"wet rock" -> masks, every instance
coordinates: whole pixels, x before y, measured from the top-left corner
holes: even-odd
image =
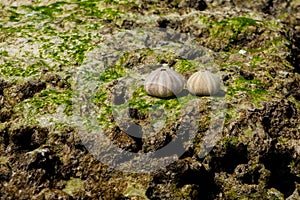
[[[247,198],[268,199],[281,199],[283,200],[284,198],[283,194],[277,190],[273,188],[269,189],[265,189],[264,185],[248,184],[242,184],[237,180],[236,180],[234,176],[229,176],[224,173],[217,173],[215,176],[215,180],[217,184],[221,187],[222,187],[222,192],[218,194],[218,199],[240,199]]]
[[[176,198],[181,199],[209,199],[213,198],[214,194],[217,190],[216,186],[214,185],[213,176],[208,172],[205,169],[199,162],[195,160],[190,158],[185,158],[187,159],[180,160],[168,166],[166,170],[159,171],[155,173],[148,189],[146,193],[147,197],[151,199],[172,199]]]
[[[14,128],[10,130],[9,139],[12,150],[29,151],[33,150],[37,148],[46,142],[48,134],[48,129],[46,128],[42,128],[38,126],[34,126],[30,127],[26,126],[19,126],[21,127]]]
[[[153,136],[145,136],[143,139],[143,150],[144,152],[155,151],[163,147],[173,140],[176,134],[175,132],[176,128],[174,126],[176,126],[176,124],[174,124],[169,127],[170,129],[171,130],[165,130],[160,131]],[[150,131],[152,134],[155,129],[154,129]],[[183,147],[179,147],[177,148],[181,148]],[[173,125],[173,128],[171,128],[172,127]]]
[[[63,79],[60,75],[53,73],[47,73],[43,75],[42,79],[41,79],[44,83],[49,85],[50,84],[55,87],[62,88],[69,88],[70,86],[70,85],[64,77]]]
[[[236,166],[240,164],[247,163],[248,161],[248,157],[247,146],[244,144],[235,144],[233,139],[232,141],[228,140],[224,145],[221,149],[215,148],[211,153],[211,159],[209,162],[210,169],[215,171],[218,172],[223,172],[232,173],[236,167]]]
[[[285,199],[290,200],[296,200],[300,198],[300,188],[299,184],[296,185],[297,187],[293,193],[292,195],[291,195],[287,198]]]
[[[48,176],[50,177],[54,175],[58,172],[57,168],[58,168],[61,162],[57,156],[55,154],[53,150],[52,150],[47,146],[43,146],[30,152],[26,153],[23,165],[21,165],[24,169],[29,171],[30,170],[42,169],[47,170]]]
[[[6,88],[10,86],[10,83],[4,80],[5,79],[0,79],[0,108],[2,108],[5,104],[5,99],[4,92]]]
[[[129,124],[127,123],[126,122],[126,127],[122,127],[120,130],[120,127],[116,127],[106,133],[113,143],[117,145],[120,148],[133,152],[138,152],[141,147],[141,135],[142,133],[139,127],[139,126],[134,123]]]
[[[3,79],[0,79],[0,95],[3,95],[3,90],[10,85],[8,82]]]
[[[29,98],[33,97],[34,95],[35,94],[46,88],[46,84],[37,80],[33,79],[29,80],[24,83],[18,84],[4,90],[4,95],[6,99],[6,104],[9,106],[13,106],[22,101]]]
[[[7,84],[5,80],[1,79],[0,80],[0,94],[3,94],[3,90],[6,86]]]
[[[27,70],[27,61],[36,56],[44,57],[50,69],[46,74],[32,74],[36,79],[21,76],[4,79],[0,78],[0,198],[5,199],[130,199],[125,193],[130,184],[140,182],[149,199],[299,199],[299,151],[299,79],[299,40],[299,4],[297,0],[285,1],[280,0],[242,1],[238,0],[198,1],[191,0],[169,1],[139,0],[135,2],[118,1],[111,4],[101,3],[101,10],[90,12],[99,6],[96,2],[89,1],[84,3],[61,4],[54,3],[46,6],[48,10],[44,12],[43,3],[34,6],[35,12],[26,12],[31,6],[24,8],[17,5],[33,3],[16,1],[11,5],[3,7],[3,19],[0,26],[4,28],[4,35],[0,36],[2,61],[11,60],[16,61],[17,70]],[[197,152],[204,139],[202,134],[208,129],[209,121],[204,119],[210,115],[208,111],[200,112],[203,122],[200,126],[193,146],[189,146],[186,153],[176,162],[164,169],[148,175],[124,173],[111,169],[102,162],[103,155],[95,156],[85,148],[85,139],[97,148],[97,140],[86,133],[86,138],[78,136],[76,128],[58,124],[48,129],[33,125],[20,124],[27,117],[15,112],[19,103],[36,95],[47,87],[58,89],[70,87],[68,74],[84,60],[84,56],[100,42],[103,35],[118,32],[120,28],[131,29],[135,27],[158,27],[171,29],[196,36],[195,42],[216,51],[215,62],[222,75],[226,91],[225,97],[227,105],[225,125],[219,141],[205,158],[197,158]],[[108,129],[106,133],[112,142],[122,150],[132,152],[142,152],[155,151],[163,147],[178,136],[184,139],[185,135],[175,135],[179,118],[166,126],[165,130],[151,137],[141,139],[144,133],[140,129],[149,116],[130,106],[127,117],[132,119],[132,123],[123,122],[120,126]],[[156,62],[167,63],[174,66],[179,58],[165,58],[158,61],[157,55],[150,57],[147,52],[137,50],[126,57],[123,64],[125,70],[140,66],[141,71],[153,70],[149,65]],[[14,41],[25,36],[29,38],[25,44],[30,46],[31,41],[36,42],[40,49],[51,46],[57,54],[43,55],[42,51],[35,55],[31,55],[26,46],[26,57],[20,58],[19,53],[8,56],[22,48],[15,48]],[[72,179],[83,181],[82,191],[68,194],[63,191]],[[112,102],[116,105],[125,104],[128,97],[123,89],[113,93]],[[198,56],[192,52],[182,51],[181,58],[192,59]],[[66,31],[62,23],[77,25]],[[121,16],[112,12],[115,7],[123,11]],[[72,10],[72,14],[68,13],[60,14],[63,10]],[[44,22],[44,16],[48,21],[48,13],[53,20]],[[39,21],[31,21],[41,14]],[[10,44],[15,51],[6,49]],[[60,66],[59,73],[54,65]],[[2,67],[1,72],[7,69]],[[151,41],[146,42],[151,45]]]
[[[246,79],[247,80],[253,80],[255,76],[254,73],[250,72],[251,71],[241,70],[240,73],[240,75]]]
[[[207,7],[207,5],[205,1],[199,0],[181,0],[179,3],[178,7],[181,8],[194,8],[195,10],[199,10],[201,11],[206,9]]]
[[[158,26],[158,27],[163,28],[167,28],[176,29],[174,30],[178,29],[181,23],[180,22],[177,18],[177,20],[173,18],[170,18],[162,17],[157,20]]]
[[[121,25],[121,27],[125,28],[123,29],[128,29],[128,30],[136,28],[139,26],[136,21],[127,19],[123,20],[123,21]]]
[[[0,110],[0,122],[2,123],[8,121],[13,113],[10,109],[6,109],[4,108]]]
[[[0,160],[0,185],[6,183],[4,182],[8,182],[10,179],[12,174],[12,170],[8,162],[8,159],[4,157],[1,157]]]
[[[297,155],[294,151],[294,149],[289,149],[282,145],[273,143],[275,144],[272,147],[269,152],[260,158],[260,162],[264,164],[265,168],[270,171],[270,176],[266,183],[268,188],[274,188],[281,192],[284,196],[286,198],[292,195],[296,188],[296,183],[300,181],[300,178],[295,175],[291,170],[295,167],[299,167],[299,159],[297,159],[295,161],[293,157]],[[292,160],[295,162],[291,167]]]
[[[284,100],[283,100],[279,102],[274,102],[266,103],[265,107],[262,112],[262,124],[264,128],[265,131],[272,137],[276,137],[280,136],[285,135],[292,138],[297,138],[299,139],[297,135],[298,135],[297,130],[295,130],[296,127],[299,122],[297,120],[298,114],[294,104],[291,102]]]
[[[134,108],[129,108],[129,116],[134,119],[143,120],[147,117],[142,113],[140,113],[138,109]]]
[[[265,169],[264,165],[258,164],[251,165],[249,164],[240,164],[235,168],[234,173],[237,179],[241,181],[242,184],[254,184],[258,185],[259,184],[266,185],[267,181],[269,181],[270,171],[266,169]]]
[[[2,125],[4,126],[0,127],[0,152],[4,152],[7,147],[9,144],[9,124],[5,124],[7,125]]]
[[[32,198],[36,194],[43,188],[48,188],[54,185],[57,181],[56,179],[59,177],[58,172],[58,167],[60,162],[57,156],[47,147],[43,147],[27,153],[18,154],[19,157],[10,157],[5,167],[9,170],[6,174],[6,179],[5,186],[0,189],[0,194],[1,192],[3,198],[8,199],[25,199]],[[13,192],[15,191],[20,191],[17,193]]]
[[[33,197],[33,199],[39,200],[38,199],[50,200],[54,199],[61,200],[69,200],[74,199],[71,196],[64,192],[60,190],[56,189],[51,189],[48,188],[44,189],[38,194]]]

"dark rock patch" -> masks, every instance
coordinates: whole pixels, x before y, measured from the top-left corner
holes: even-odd
[[[29,127],[27,126],[23,126],[9,130],[9,139],[12,150],[29,151],[31,151],[37,148],[45,143],[47,139],[48,134],[48,130],[47,128],[43,128],[36,126]]]
[[[13,106],[20,102],[24,100],[32,97],[37,93],[41,91],[46,88],[46,84],[42,82],[41,82],[38,80],[32,79],[28,81],[27,82],[15,85],[4,90],[4,95],[8,106]]]
[[[53,73],[46,73],[46,75],[45,73],[41,79],[44,83],[45,84],[51,85],[55,87],[62,88],[70,88],[70,84],[68,82],[66,78],[63,78],[57,74]]]
[[[213,175],[206,171],[204,167],[197,161],[190,158],[185,158],[187,159],[180,160],[168,166],[166,170],[159,171],[154,174],[153,179],[151,183],[146,192],[147,197],[151,199],[172,199],[176,198],[181,199],[189,198],[194,199],[213,199],[215,194],[218,190],[213,180]],[[183,193],[177,192],[175,191],[180,191]]]
[[[272,102],[265,104],[265,108],[262,112],[262,124],[264,128],[265,131],[272,137],[276,137],[284,135],[288,135],[293,138],[298,137],[296,132],[295,129],[298,123],[297,118],[298,117],[297,110],[292,102],[286,101],[287,100],[283,100],[279,102]]]
[[[268,176],[269,174],[263,165],[259,165],[259,164],[252,166],[254,165],[244,164],[239,164],[235,169],[234,174],[235,174],[237,179],[241,181],[242,184],[256,184],[262,183],[267,180],[268,180],[269,176]]]
[[[2,123],[8,121],[11,117],[13,113],[13,111],[9,109],[1,109],[0,112],[0,122]]]
[[[261,158],[259,161],[265,165],[266,169],[270,170],[271,173],[268,181],[267,182],[267,187],[270,188],[274,187],[284,194],[285,197],[289,197],[293,193],[296,188],[296,184],[294,183],[300,183],[300,178],[295,175],[296,174],[291,173],[291,169],[290,166],[292,162],[293,158],[292,159],[293,151],[291,150],[286,149],[283,147],[279,146],[275,146],[275,143],[270,152]]]
[[[243,144],[237,144],[239,145],[231,144],[230,142],[224,145],[226,146],[221,148],[223,149],[217,150],[220,153],[216,153],[213,157],[210,162],[210,165],[213,171],[218,172],[225,172],[230,174],[233,173],[233,172],[237,165],[242,164],[248,163],[248,157],[247,146]]]
[[[207,7],[207,5],[205,1],[201,0],[181,0],[179,3],[178,7],[181,8],[194,8],[195,10],[199,10],[201,11],[206,9]]]

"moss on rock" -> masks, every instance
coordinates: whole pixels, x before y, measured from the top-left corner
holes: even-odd
[[[1,1],[0,10],[0,196],[4,199],[126,199],[130,198],[151,199],[297,199],[299,191],[299,134],[300,130],[299,59],[299,2],[295,0],[287,1],[256,1],[251,3],[244,1],[195,1],[191,0],[169,1],[94,0],[38,1],[18,1]],[[196,44],[213,50],[209,56],[214,59],[214,67],[222,76],[226,101],[225,122],[217,143],[206,157],[198,157],[207,141],[204,137],[212,119],[210,114],[212,99],[208,97],[194,97],[186,92],[178,98],[160,99],[146,95],[142,84],[130,89],[131,95],[119,85],[125,85],[124,78],[132,76],[135,69],[147,74],[159,64],[166,63],[187,78],[199,68],[198,64],[185,57],[162,49],[163,54],[151,49],[139,49],[127,51],[103,73],[97,77],[98,88],[92,99],[97,111],[97,123],[104,127],[105,133],[113,143],[125,151],[144,153],[159,150],[173,138],[180,137],[175,130],[182,121],[180,116],[183,104],[194,98],[200,98],[198,110],[201,115],[197,133],[192,143],[184,146],[185,152],[180,158],[165,169],[146,174],[125,173],[109,168],[90,154],[84,145],[72,118],[76,84],[74,78],[90,53],[98,47],[106,38],[125,29],[148,28],[165,28],[193,35]],[[150,124],[150,117],[161,116],[165,124],[158,120],[153,123],[153,127],[160,130],[157,134],[138,139],[127,134],[125,130],[126,120],[117,124],[118,114],[125,116],[141,127]],[[211,62],[204,59],[201,68],[211,67]]]

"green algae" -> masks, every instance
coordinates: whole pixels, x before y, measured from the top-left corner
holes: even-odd
[[[41,45],[39,54],[35,55],[30,55],[30,58],[49,59],[51,64],[47,63],[34,62],[34,64],[25,62],[21,59],[16,59],[11,55],[9,51],[5,50],[0,53],[5,59],[5,63],[0,65],[0,74],[8,78],[15,76],[23,78],[25,77],[38,76],[45,71],[57,71],[68,74],[79,66],[85,60],[85,53],[91,50],[97,45],[97,40],[102,36],[98,32],[100,27],[108,22],[114,22],[120,18],[120,14],[125,14],[117,8],[103,8],[98,2],[110,4],[111,7],[119,5],[134,4],[134,2],[128,1],[107,0],[101,1],[90,1],[83,1],[57,2],[42,6],[29,6],[11,7],[10,9],[0,21],[0,42],[12,41],[18,37],[27,37],[34,41],[39,41]],[[15,107],[20,109],[21,113],[27,105],[32,112],[31,117],[36,117],[36,114],[40,114],[53,113],[59,105],[67,105],[65,112],[68,113],[71,109],[71,103],[72,92],[55,89],[48,89],[35,95],[32,99],[28,99]],[[122,65],[116,66],[104,73],[99,80],[103,86],[99,90],[95,97],[95,104],[104,110],[98,123],[111,124],[110,118],[113,112],[114,106],[110,104],[109,83],[114,81],[126,75],[126,70],[122,69]],[[243,17],[222,20],[211,25],[217,30],[211,30],[211,36],[218,38],[222,38],[226,36],[225,41],[229,38],[232,43],[237,39],[239,33],[243,33],[249,26],[261,26],[262,23]],[[148,97],[142,87],[137,87],[131,99],[120,108],[128,107],[137,108],[141,113],[146,114],[151,108],[152,103],[160,105],[167,109],[175,108],[176,110],[180,110],[179,102],[175,99],[157,99],[153,97]],[[250,100],[257,103],[269,99],[263,83],[256,79],[252,80],[246,80],[242,78],[236,80],[232,87],[229,87],[227,97],[242,93],[247,93],[252,99]],[[264,47],[256,49],[247,49],[250,53],[259,52],[277,54],[276,48],[284,43],[279,38],[267,43],[268,47]],[[72,178],[67,183],[63,191],[71,195],[81,190],[83,180]],[[175,64],[174,68],[181,73],[189,73],[195,69],[191,61],[181,60]],[[255,55],[250,63],[251,68],[258,67],[261,63],[269,61],[266,58]],[[125,193],[129,196],[133,195],[142,196],[143,191],[136,191],[135,188],[129,187]],[[276,28],[280,24],[266,21],[262,25],[272,28]],[[232,191],[232,196],[227,197],[234,199],[242,196],[236,191]],[[236,138],[229,138],[227,144],[236,143]],[[228,118],[235,118],[236,110],[232,109],[233,113],[229,114]],[[251,193],[249,198],[260,198]],[[180,101],[188,100],[189,96],[180,99]],[[73,5],[70,9],[65,9],[64,6]],[[246,130],[244,134],[250,134],[250,130]],[[189,194],[183,194],[185,198],[189,198]],[[9,24],[5,22],[7,19],[13,24]],[[68,27],[70,23],[75,23],[70,27]],[[42,24],[39,26],[33,24],[33,23]],[[245,194],[242,199],[247,199]],[[274,47],[274,51],[268,51]],[[179,196],[181,191],[177,190]],[[0,11],[1,15],[5,11]],[[275,200],[280,198],[273,197]]]
[[[101,1],[74,1],[68,2],[58,1],[60,2],[55,2],[51,4],[45,5],[25,5],[17,7],[13,7],[6,11],[10,14],[8,19],[13,22],[28,22],[33,21],[37,22],[47,20],[52,20],[60,18],[63,16],[75,17],[76,16],[84,16],[84,18],[93,17],[100,18],[98,19],[112,21],[116,19],[122,12],[118,9],[112,8],[105,8],[99,9]],[[71,8],[66,9],[65,5],[67,5]],[[76,9],[72,8],[76,7]]]
[[[20,77],[18,78],[35,77],[39,77],[46,71],[51,71],[55,70],[55,69],[42,59],[36,58],[29,56],[28,57],[29,61],[27,60],[26,62],[25,58],[25,54],[23,59],[21,56],[19,58],[15,58],[14,60],[10,59],[10,54],[9,56],[7,51],[3,57],[3,62],[0,66],[0,74],[5,77],[8,78],[13,78]],[[30,54],[29,52],[28,55]]]
[[[230,29],[235,31],[236,32],[240,32],[246,28],[248,26],[255,26],[259,24],[254,20],[254,19],[246,17],[232,17],[234,18],[230,18],[223,20],[214,22],[215,26],[216,25],[222,26],[220,27],[227,29],[225,28],[230,28]]]
[[[130,187],[129,185],[124,193],[125,196],[128,197],[136,196],[144,199],[145,200],[149,200],[145,194],[145,190],[144,189],[140,189],[136,188],[135,187],[130,185]]]
[[[237,79],[233,85],[232,83],[229,87],[228,85],[226,95],[228,97],[233,97],[236,95],[241,93],[242,92],[246,93],[250,98],[250,101],[256,105],[259,105],[261,102],[269,99],[269,93],[267,90],[263,89],[264,87],[264,85],[260,80],[256,79],[248,80],[243,77],[241,77]]]
[[[210,36],[213,38],[226,38],[227,48],[224,49],[228,51],[228,45],[235,42],[238,38],[239,34],[244,33],[248,26],[257,26],[259,25],[256,21],[251,18],[245,17],[233,17],[235,18],[230,18],[219,21],[212,22],[208,23]]]
[[[40,64],[33,64],[28,66],[24,69],[21,67],[17,67],[17,66],[19,63],[20,62],[7,60],[4,65],[0,65],[0,72],[3,76],[8,77],[15,77],[13,76],[22,77],[27,77],[35,75],[39,73]]]
[[[100,76],[100,81],[106,82],[110,82],[111,81],[122,77],[125,76],[126,73],[124,67],[119,65],[115,66],[116,67],[106,69]]]
[[[0,40],[3,41],[3,49],[0,53],[5,57],[5,62],[0,64],[1,73],[7,77],[14,76],[26,77],[38,74],[42,70],[39,70],[39,66],[34,64],[29,64],[24,61],[30,59],[48,60],[50,66],[45,70],[57,70],[57,68],[73,68],[81,64],[85,58],[85,53],[97,45],[90,45],[94,41],[101,38],[101,34],[95,34],[101,23],[108,23],[104,21],[116,20],[122,12],[117,9],[111,8],[99,8],[99,2],[81,1],[77,1],[65,2],[61,1],[46,5],[26,5],[15,7],[11,7],[5,10],[3,15],[9,20],[0,19],[0,23],[2,27],[0,31],[1,35]],[[23,38],[27,43],[28,49],[17,49],[16,42],[13,38]],[[30,52],[30,48],[37,48],[37,53]],[[17,54],[11,52],[17,50]],[[93,20],[91,23],[91,17]]]
[[[138,110],[140,115],[146,116],[156,107],[160,109],[163,109],[168,112],[167,119],[168,121],[176,119],[180,113],[182,106],[182,102],[186,101],[191,98],[191,94],[190,96],[182,97],[179,101],[177,98],[163,99],[148,96],[145,91],[143,86],[140,86],[135,89],[130,99],[120,105],[115,105],[110,102],[110,98],[107,94],[105,85],[103,85],[101,91],[95,94],[94,99],[95,104],[99,107],[101,111],[98,117],[98,121],[100,125],[104,125],[106,127],[110,127],[114,125],[114,122],[111,121],[113,113],[117,113],[124,109],[133,108]]]
[[[71,179],[66,182],[66,185],[64,189],[62,189],[62,191],[72,196],[73,194],[74,196],[74,193],[82,191],[84,188],[84,184],[83,180],[79,179],[80,178],[75,178],[71,177]]]
[[[255,67],[261,64],[265,59],[262,57],[258,55],[254,55],[251,60],[250,65],[251,67]]]
[[[198,66],[193,62],[189,60],[183,59],[179,59],[174,66],[174,70],[180,73],[190,72],[194,72],[197,71],[197,70],[199,66]]]
[[[64,91],[60,91],[52,89],[48,89],[50,90],[45,90],[39,93],[35,96],[33,98],[25,100],[15,107],[15,110],[23,111],[28,110],[27,117],[35,118],[38,115],[53,113],[55,113],[58,106],[60,105],[64,105],[66,106],[64,110],[64,111],[67,115],[71,114],[72,108],[72,94],[73,94],[71,90]]]

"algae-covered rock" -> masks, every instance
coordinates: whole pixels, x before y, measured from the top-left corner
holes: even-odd
[[[300,171],[300,45],[300,4],[298,0],[248,1],[233,0],[201,1],[187,0],[171,1],[167,0],[157,1],[106,0],[26,1],[0,1],[0,199],[271,199],[299,199]],[[222,82],[220,95],[212,97],[198,97],[191,94],[185,89],[175,98],[160,99],[147,95],[142,83],[148,75],[164,63],[187,79],[197,70],[209,70],[220,75]],[[107,138],[109,148],[103,144],[103,137]],[[164,158],[172,155],[172,162]]]

